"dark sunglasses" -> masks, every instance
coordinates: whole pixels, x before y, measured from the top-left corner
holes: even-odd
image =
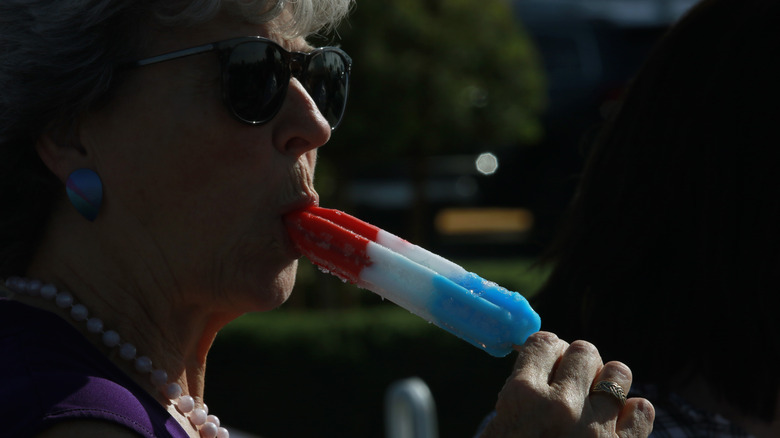
[[[259,36],[230,39],[176,51],[135,61],[130,66],[138,67],[213,51],[218,53],[221,65],[222,89],[224,102],[234,116],[242,122],[253,125],[263,124],[273,119],[282,106],[292,76],[299,80],[333,130],[339,125],[345,110],[352,60],[344,51],[335,47],[322,47],[307,53],[289,52],[273,41]]]

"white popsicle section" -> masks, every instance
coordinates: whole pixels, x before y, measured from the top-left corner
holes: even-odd
[[[358,286],[368,289],[497,357],[503,357],[510,353],[514,345],[521,345],[531,333],[538,331],[540,327],[540,319],[522,295],[509,291],[466,270],[454,263],[385,232],[382,238],[368,244],[367,252],[372,263],[361,271]]]
[[[379,230],[376,240],[376,243],[408,258],[457,283],[468,275],[468,271],[447,259],[440,256],[384,230]]]

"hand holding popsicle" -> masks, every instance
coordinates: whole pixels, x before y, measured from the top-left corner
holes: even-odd
[[[655,409],[648,400],[636,397],[620,400],[615,396],[596,391],[598,384],[609,383],[628,393],[633,382],[632,372],[624,363],[613,361],[604,364],[597,348],[592,344],[584,341],[566,342],[549,332],[537,332],[529,337],[526,343],[519,347],[514,372],[506,381],[499,395],[494,411],[479,434],[479,438],[548,437],[580,437],[645,438],[652,432]]]
[[[540,319],[522,295],[510,291],[469,272],[452,262],[363,221],[339,211],[317,207],[310,208],[288,214],[285,219],[291,238],[301,252],[320,268],[356,285],[370,290],[495,356],[501,357],[511,353],[513,345],[522,345],[529,335],[540,329]]]

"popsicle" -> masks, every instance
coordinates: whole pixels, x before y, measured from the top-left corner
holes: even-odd
[[[362,288],[370,290],[496,357],[503,357],[511,352],[513,345],[521,345],[533,333],[540,329],[541,321],[524,297],[467,271],[459,265],[368,223],[340,211],[318,207],[309,208],[286,215],[285,221],[290,237],[300,252],[321,269]]]

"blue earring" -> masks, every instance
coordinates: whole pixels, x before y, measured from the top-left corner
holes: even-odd
[[[81,168],[76,170],[70,174],[66,182],[66,190],[70,201],[77,211],[89,221],[94,221],[102,204],[103,192],[102,181],[95,171],[85,168]]]

